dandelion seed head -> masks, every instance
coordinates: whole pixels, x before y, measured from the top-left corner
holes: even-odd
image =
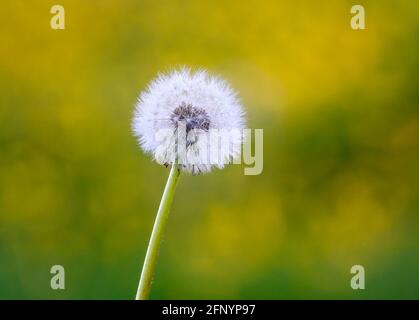
[[[177,159],[181,170],[195,174],[209,172],[213,167],[222,168],[236,157],[240,156],[242,140],[242,131],[245,122],[243,109],[235,91],[231,88],[227,82],[216,76],[209,75],[205,70],[193,71],[183,68],[166,74],[161,74],[151,82],[147,89],[141,93],[135,107],[133,122],[133,131],[144,151],[151,154],[158,163],[165,165],[171,164]],[[184,133],[185,143],[183,149],[180,138]]]

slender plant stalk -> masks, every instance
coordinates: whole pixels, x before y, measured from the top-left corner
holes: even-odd
[[[144,263],[136,296],[136,300],[145,300],[149,298],[151,288],[151,284],[156,265],[158,254],[163,232],[169,215],[171,205],[180,173],[178,169],[177,160],[172,166],[164,191],[157,214],[148,247]]]

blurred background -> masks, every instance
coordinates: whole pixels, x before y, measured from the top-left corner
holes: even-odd
[[[377,299],[419,299],[419,73],[419,4],[415,1],[361,1],[366,13],[366,30],[353,31],[350,27],[352,1],[220,1],[159,1],[5,0],[0,7],[0,299],[133,299],[154,219],[169,170],[152,162],[139,148],[130,130],[133,106],[139,93],[157,73],[182,65],[205,68],[227,79],[241,95],[250,128],[264,128],[264,172],[258,176],[246,176],[238,164],[202,177],[182,175],[159,258],[151,298],[158,299]],[[66,273],[66,290],[50,289],[50,267],[56,264],[64,266]],[[350,285],[352,265],[364,265],[366,274],[366,290],[353,291]],[[65,30],[50,29],[51,9],[56,3],[65,7]]]

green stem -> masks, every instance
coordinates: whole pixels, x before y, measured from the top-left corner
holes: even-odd
[[[158,253],[164,229],[169,216],[170,208],[174,195],[180,172],[178,168],[177,161],[172,166],[164,191],[160,204],[150,239],[144,263],[136,296],[136,300],[144,300],[148,299],[150,292],[152,280],[156,265]]]

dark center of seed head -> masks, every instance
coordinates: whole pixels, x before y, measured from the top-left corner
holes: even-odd
[[[208,115],[206,111],[202,108],[194,107],[190,104],[183,104],[176,108],[173,112],[171,116],[171,120],[173,124],[177,127],[179,122],[184,122],[186,126],[186,133],[193,129],[198,129],[208,131],[210,126],[210,120]]]

